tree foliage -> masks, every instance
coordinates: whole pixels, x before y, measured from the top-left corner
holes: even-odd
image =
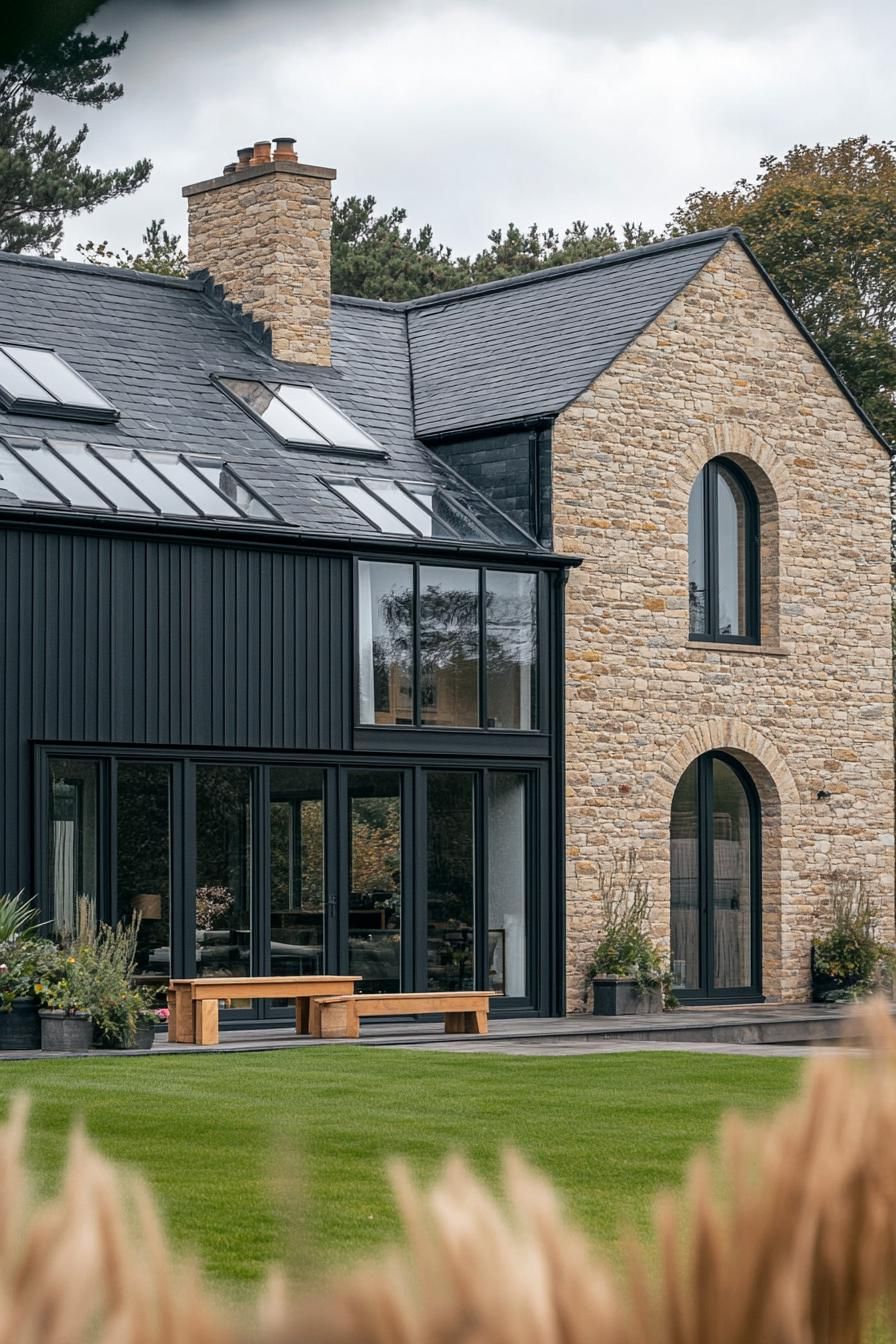
[[[54,7],[54,19],[43,32],[19,25],[16,43],[5,42],[6,63],[0,67],[0,248],[13,252],[32,251],[51,256],[60,246],[64,218],[137,190],[148,178],[151,167],[149,159],[141,159],[129,167],[107,171],[90,168],[79,160],[87,134],[86,124],[69,140],[65,140],[53,125],[41,130],[33,110],[36,97],[46,95],[98,110],[122,96],[122,86],[107,79],[113,58],[120,54],[127,42],[127,33],[116,39],[74,31],[65,24],[78,24],[98,8],[98,4],[61,4]]]
[[[142,238],[143,250],[135,254],[125,248],[113,253],[108,241],[96,243],[90,241],[76,246],[76,251],[84,261],[94,264],[126,268],[168,276],[186,276],[188,272],[188,258],[182,247],[182,236],[168,232],[164,227],[165,219],[152,219],[144,232]]]
[[[553,229],[542,230],[535,224],[523,230],[513,223],[488,233],[488,245],[473,256],[455,256],[450,248],[434,242],[434,229],[428,223],[415,232],[406,225],[407,211],[399,206],[378,215],[376,198],[351,196],[334,202],[332,248],[333,292],[367,298],[399,301],[437,293],[467,285],[506,278],[544,268],[606,254],[656,241],[657,236],[639,225],[627,223],[619,236],[608,223],[591,228],[583,221],[575,221],[561,234]]]
[[[672,218],[672,233],[683,234],[725,225],[738,225],[773,279],[870,416],[890,441],[896,441],[896,142],[873,143],[861,135],[830,147],[797,145],[781,159],[771,156],[762,159],[756,181],[740,180],[722,193],[703,190],[692,193]]]

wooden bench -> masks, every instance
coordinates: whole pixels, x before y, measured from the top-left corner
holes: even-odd
[[[169,1014],[168,1027],[168,1040],[175,1043],[209,1045],[217,1044],[219,1040],[219,1002],[235,999],[281,998],[295,1000],[296,1033],[307,1033],[309,1029],[309,1004],[315,996],[331,994],[352,994],[360,976],[321,976],[217,977],[169,980],[167,993]]]
[[[309,1028],[311,1035],[326,1038],[358,1038],[361,1017],[401,1016],[420,1014],[444,1014],[446,1034],[488,1034],[489,999],[494,996],[494,991],[458,991],[458,992],[359,994],[353,993],[315,997],[311,1001]]]

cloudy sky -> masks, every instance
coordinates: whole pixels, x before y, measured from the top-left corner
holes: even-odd
[[[891,66],[896,37],[896,8],[890,0],[620,0],[245,0],[110,0],[91,23],[95,31],[131,33],[127,51],[115,65],[126,95],[100,113],[53,105],[56,123],[70,131],[84,118],[91,127],[85,157],[97,167],[120,166],[146,154],[155,162],[151,181],[137,195],[71,222],[62,253],[73,258],[76,243],[91,237],[134,248],[148,219],[161,216],[178,232],[186,227],[180,186],[218,173],[240,145],[277,135],[294,135],[301,160],[336,167],[338,195],[374,193],[381,205],[403,204],[414,226],[430,221],[439,239],[461,252],[481,247],[489,228],[511,221],[561,227],[575,218],[618,223],[630,218],[659,227],[690,190],[755,175],[761,155],[785,152],[794,142],[827,143],[864,132],[877,139],[896,137],[896,101]]]

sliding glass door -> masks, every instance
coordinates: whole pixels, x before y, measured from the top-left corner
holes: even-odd
[[[47,755],[44,867],[51,917],[58,927],[73,928],[84,896],[104,921],[140,917],[136,970],[142,983],[162,989],[171,976],[358,975],[363,993],[487,988],[521,1006],[532,1001],[539,944],[534,820],[538,815],[538,771],[478,765],[300,764],[182,756],[159,759],[123,755],[75,757]],[[287,1003],[257,1004],[226,995],[232,1021],[288,1014]]]

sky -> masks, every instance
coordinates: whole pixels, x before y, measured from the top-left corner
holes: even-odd
[[[279,135],[295,136],[300,160],[336,168],[338,196],[373,194],[382,208],[403,205],[414,228],[429,221],[437,239],[463,254],[483,247],[489,230],[509,222],[563,228],[574,219],[661,227],[690,191],[756,176],[762,155],[784,153],[795,143],[830,143],[865,132],[874,139],[896,138],[896,94],[891,65],[896,38],[896,4],[883,0],[472,0],[109,0],[88,25],[95,31],[131,34],[112,75],[126,86],[123,98],[99,112],[54,102],[39,109],[69,133],[85,120],[90,128],[83,158],[96,167],[111,169],[149,155],[155,166],[149,183],[132,196],[71,220],[61,254],[74,259],[77,242],[100,239],[135,250],[147,221],[163,216],[169,229],[186,232],[182,185],[218,174],[240,146]]]

